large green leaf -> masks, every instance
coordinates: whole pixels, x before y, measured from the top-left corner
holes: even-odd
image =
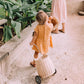
[[[21,25],[21,23],[15,21],[11,21],[11,24],[17,36],[20,38]]]
[[[5,11],[3,7],[3,6],[0,5],[0,19],[6,18],[5,17]]]
[[[6,42],[12,38],[12,34],[11,27],[7,26],[4,26],[3,33],[4,33],[3,36],[3,41]]]
[[[53,0],[0,0],[0,5],[2,5],[4,9],[5,13],[6,16],[4,17],[8,20],[7,24],[8,26],[4,28],[4,40],[5,42],[9,40],[12,36],[11,28],[12,29],[13,28],[17,36],[20,37],[20,33],[21,27],[21,25],[23,30],[24,28],[22,27],[25,27],[29,25],[30,23],[30,26],[33,20],[34,22],[35,18],[35,17],[38,11],[40,10],[44,10],[46,12],[50,12],[51,5],[51,1]],[[3,19],[3,14],[0,14],[0,15]],[[9,27],[10,26],[12,27]]]

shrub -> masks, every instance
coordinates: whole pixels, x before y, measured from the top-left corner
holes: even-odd
[[[3,36],[3,41],[6,42],[12,38],[13,37],[13,33],[12,30],[14,30],[14,32],[20,39],[20,31],[26,27],[26,26],[31,25],[32,21],[35,21],[35,17],[38,11],[40,10],[44,10],[45,12],[49,12],[50,10],[51,4],[51,0],[16,0],[18,1],[12,0],[0,0],[0,5],[4,11],[6,13],[2,15],[5,15],[0,17],[3,18],[4,18],[8,20],[7,23],[8,24],[4,26],[3,33],[4,33]]]

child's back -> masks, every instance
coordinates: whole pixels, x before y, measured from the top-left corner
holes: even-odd
[[[51,23],[47,23],[43,25],[39,25],[39,23],[35,29],[35,31],[38,35],[37,39],[36,39],[35,43],[38,47],[40,50],[42,54],[43,52],[43,54],[48,52],[48,48],[51,46],[52,47],[51,43],[52,45],[51,34],[51,33],[53,26]],[[33,49],[37,51],[38,51],[36,47],[34,45]]]
[[[38,54],[41,53],[41,54],[47,54],[48,50],[50,46],[52,47],[52,38],[51,38],[51,32],[53,28],[53,25],[51,23],[48,23],[48,17],[47,14],[44,12],[43,11],[40,11],[37,13],[37,15],[36,15],[36,19],[38,21],[38,24],[34,30],[34,35],[32,41],[30,42],[30,45],[33,45],[33,48],[32,49],[35,50],[34,57],[35,58],[33,62],[30,62],[30,64],[35,67],[35,61],[38,58]],[[37,45],[37,47],[35,45]],[[39,47],[37,48],[37,47]],[[39,49],[39,50],[38,50]],[[39,52],[40,51],[40,52]]]

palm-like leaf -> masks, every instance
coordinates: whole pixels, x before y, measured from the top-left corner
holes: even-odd
[[[21,25],[21,23],[15,21],[11,21],[11,24],[14,29],[15,32],[18,37],[20,38]]]
[[[3,38],[4,42],[6,42],[12,38],[12,34],[11,27],[7,26],[5,26],[3,30],[4,33]]]
[[[22,28],[22,29],[27,26],[32,24],[31,23],[34,19],[35,21],[35,17],[38,11],[40,10],[44,10],[46,12],[50,12],[51,5],[51,1],[53,0],[16,0],[18,1],[12,0],[0,0],[0,5],[2,5],[5,11],[5,18],[8,20],[7,25],[6,27],[5,25],[4,32],[4,40],[5,42],[9,40],[12,36],[12,31],[11,33],[12,28],[13,28],[17,36],[20,37],[20,36],[21,26]],[[0,15],[3,19],[3,15],[0,14]]]

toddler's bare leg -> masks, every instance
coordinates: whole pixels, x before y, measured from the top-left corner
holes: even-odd
[[[35,51],[34,56],[35,59],[38,58],[38,52]]]
[[[35,51],[34,56],[35,59],[39,58],[38,57],[38,52]],[[34,59],[31,63],[30,61],[30,66],[31,64],[34,68],[35,66],[35,61]]]

